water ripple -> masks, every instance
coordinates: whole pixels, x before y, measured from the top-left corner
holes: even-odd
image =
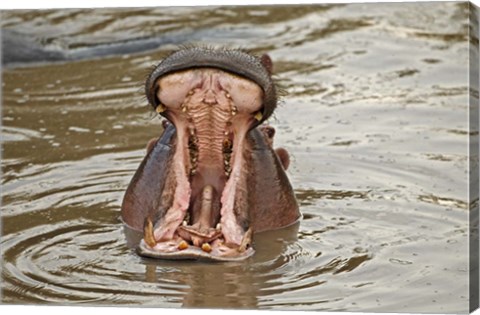
[[[31,45],[34,59],[11,65],[3,72],[2,103],[2,275],[3,303],[138,305],[170,307],[239,308],[255,309],[461,313],[467,312],[468,280],[468,207],[476,203],[468,201],[468,142],[479,133],[469,131],[467,118],[469,93],[468,85],[467,4],[446,2],[293,6],[184,7],[172,8],[18,11],[3,12],[1,23],[5,39]],[[245,48],[259,54],[268,52],[274,61],[275,80],[283,91],[281,103],[270,122],[277,130],[275,143],[289,150],[292,162],[288,172],[304,217],[298,224],[283,230],[262,233],[254,237],[255,255],[246,262],[219,264],[199,262],[153,260],[139,257],[134,251],[141,235],[122,226],[119,210],[124,191],[144,155],[146,142],[161,133],[161,124],[147,104],[140,89],[149,67],[183,42]],[[27,66],[52,51],[51,62]],[[435,299],[443,303],[424,303]]]

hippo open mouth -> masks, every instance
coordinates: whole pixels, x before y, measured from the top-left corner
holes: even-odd
[[[253,233],[264,229],[280,227],[291,223],[299,217],[298,208],[291,187],[280,163],[281,159],[271,148],[274,129],[270,127],[260,131],[256,127],[271,115],[276,105],[276,91],[270,76],[271,62],[268,57],[257,58],[241,51],[192,48],[181,50],[164,59],[152,72],[146,82],[146,96],[157,112],[168,120],[163,136],[153,143],[146,158],[142,163],[127,191],[122,207],[122,216],[125,222],[134,227],[142,224],[144,236],[137,251],[142,255],[156,258],[177,259],[202,258],[213,260],[241,260],[253,255],[254,251],[251,245]],[[276,208],[260,206],[262,193],[274,194],[263,198]],[[275,215],[277,210],[279,218],[269,218]],[[139,206],[148,210],[138,210]]]

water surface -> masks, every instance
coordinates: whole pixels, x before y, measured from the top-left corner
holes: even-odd
[[[141,305],[168,307],[252,308],[258,309],[460,313],[468,311],[468,206],[467,199],[468,89],[468,5],[460,3],[405,3],[297,6],[221,7],[20,11],[2,12],[4,38],[31,45],[39,54],[22,59],[19,52],[10,55],[3,73],[2,102],[2,302],[12,304],[34,303],[48,304]],[[280,106],[269,123],[277,129],[275,144],[289,149],[293,161],[288,172],[304,216],[299,224],[288,229],[261,234],[255,238],[256,256],[242,263],[167,262],[141,258],[132,250],[139,236],[124,230],[119,214],[122,195],[145,153],[145,144],[161,132],[161,121],[150,111],[142,94],[142,82],[151,67],[168,52],[184,43],[245,48],[257,53],[269,52],[275,64],[276,79],[284,92]]]

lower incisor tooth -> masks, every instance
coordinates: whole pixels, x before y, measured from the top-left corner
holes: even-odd
[[[218,223],[216,226],[217,231],[218,230],[221,230],[221,223]]]
[[[164,112],[166,109],[166,108],[163,104],[159,104],[156,108],[157,113],[159,113],[159,114]]]
[[[184,240],[182,240],[179,244],[177,248],[180,250],[183,250],[188,248],[188,243]]]
[[[209,253],[213,250],[212,249],[209,243],[203,243],[201,249],[202,247],[202,250],[208,253]]]
[[[151,220],[147,217],[145,220],[144,225],[144,240],[147,245],[151,247],[153,247],[156,245],[156,241],[154,237],[153,230],[153,224]]]

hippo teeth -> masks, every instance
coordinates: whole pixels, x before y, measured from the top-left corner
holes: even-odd
[[[189,244],[184,240],[183,240],[178,244],[177,248],[180,250],[184,250],[188,248],[189,246]]]
[[[241,243],[237,250],[240,253],[242,253],[246,251],[250,245],[252,239],[253,231],[251,227],[250,227],[244,235]]]
[[[146,243],[147,244],[151,247],[155,246],[156,242],[154,235],[153,226],[153,224],[149,217],[147,217],[146,219],[145,217],[144,228],[144,239]]]

